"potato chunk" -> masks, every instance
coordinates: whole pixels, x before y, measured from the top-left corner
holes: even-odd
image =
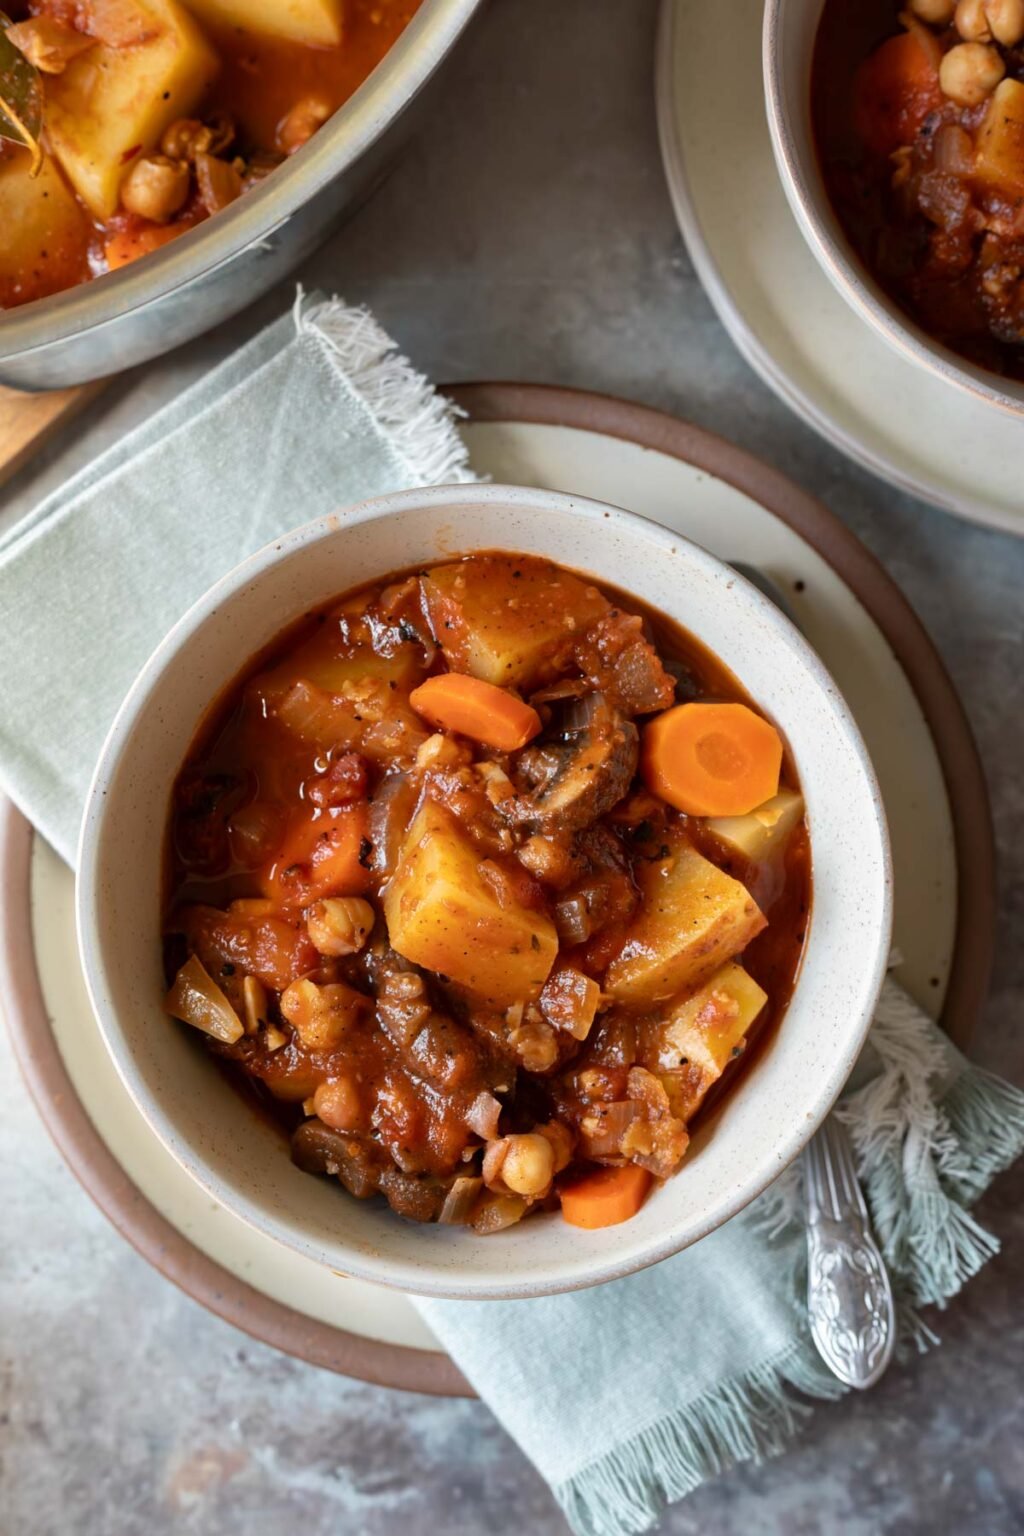
[[[767,1002],[767,994],[740,965],[730,962],[717,971],[700,990],[672,1008],[658,1032],[656,1069],[669,1096],[674,1114],[685,1121],[690,1118],[707,1092],[733,1058],[742,1052],[746,1035]]]
[[[335,46],[342,41],[344,0],[187,0],[189,8],[204,21],[252,32],[256,32],[314,46]]]
[[[386,684],[389,690],[406,692],[423,678],[422,649],[412,644],[400,646],[391,656],[381,655],[362,646],[347,655],[341,647],[335,655],[325,648],[319,636],[290,652],[286,661],[258,676],[254,681],[254,689],[273,707],[297,681],[304,680],[326,694],[342,698],[351,696],[355,685],[372,680]]]
[[[743,949],[766,925],[765,918],[744,886],[699,854],[686,839],[677,838],[667,857],[640,865],[638,872],[643,904],[618,956],[608,966],[604,990],[617,999],[634,1006],[646,1006],[691,989]]]
[[[390,941],[396,951],[412,962],[441,973],[498,1007],[537,998],[556,957],[558,942],[553,924],[543,912],[511,903],[501,882],[489,883],[477,852],[452,816],[437,803],[427,800],[409,828],[395,874],[385,893],[384,906]]]
[[[803,816],[804,804],[802,796],[795,791],[783,790],[747,815],[712,818],[705,823],[708,830],[731,851],[752,862],[763,860],[776,850],[781,849],[790,833]]]
[[[29,151],[10,148],[0,158],[0,309],[51,294],[88,277],[87,251],[91,224],[74,197],[53,160],[45,157],[38,176],[32,177]]]
[[[742,966],[733,961],[722,967],[696,992],[672,1008],[664,1028],[659,1065],[667,1069],[680,1065],[680,1058],[697,1065],[713,1080],[720,1075],[767,1001],[767,994]]]
[[[493,684],[528,688],[550,679],[558,669],[557,657],[570,651],[575,637],[611,606],[595,587],[540,559],[478,555],[473,560],[434,568],[425,575],[421,584],[434,634],[452,670],[467,673]]]
[[[154,149],[170,122],[190,114],[218,71],[218,58],[197,25],[178,0],[132,0],[147,25],[142,40],[129,46],[111,47],[100,43],[72,61],[62,73],[46,80],[46,124],[51,148],[77,192],[96,218],[107,219],[117,210],[122,179],[138,158]]]
[[[975,175],[992,189],[1010,199],[1024,197],[1024,84],[1014,79],[1004,79],[994,91],[977,139]]]

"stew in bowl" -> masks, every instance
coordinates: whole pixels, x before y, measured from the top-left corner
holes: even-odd
[[[781,737],[721,663],[678,625],[633,599],[532,555],[487,552],[388,577],[322,606],[268,648],[220,703],[191,751],[173,792],[167,913],[168,1011],[203,1033],[214,1054],[278,1116],[300,1168],[336,1176],[353,1197],[383,1196],[399,1216],[495,1233],[545,1209],[584,1229],[612,1225],[634,1216],[653,1185],[681,1168],[695,1115],[735,1077],[742,1057],[778,1025],[792,991],[810,917],[810,858],[802,795]]]
[[[628,512],[544,489],[465,484],[392,493],[289,533],[220,580],[176,626],[142,670],[110,731],[89,795],[78,862],[77,913],[84,970],[105,1046],[154,1137],[227,1213],[332,1270],[420,1293],[479,1298],[549,1294],[626,1275],[699,1239],[741,1209],[801,1150],[845,1082],[867,1031],[888,955],[891,897],[885,818],[862,741],[834,685],[800,634],[752,585],[686,538]],[[751,821],[777,781],[780,805]],[[727,810],[707,795],[734,788]]]

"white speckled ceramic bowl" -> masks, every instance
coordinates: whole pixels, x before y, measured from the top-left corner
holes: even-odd
[[[826,0],[765,0],[763,23],[763,63],[767,116],[775,159],[784,191],[806,242],[835,288],[889,345],[933,375],[966,391],[977,400],[1019,415],[1024,414],[1024,385],[971,363],[929,336],[876,283],[851,247],[832,208],[820,170],[811,123],[811,72],[815,39]],[[894,27],[898,7],[893,5]]]
[[[866,1035],[886,964],[891,921],[891,873],[887,833],[877,784],[860,735],[828,674],[791,624],[747,582],[698,546],[634,514],[549,491],[490,485],[422,489],[383,497],[300,529],[253,556],[216,585],[171,632],[137,679],[107,739],[89,797],[80,852],[77,898],[79,937],[91,999],[115,1066],[154,1132],[191,1175],[232,1215],[337,1271],[415,1292],[462,1297],[518,1297],[563,1291],[623,1276],[697,1241],[748,1203],[797,1155],[838,1095]],[[632,1222],[586,1233],[545,1215],[485,1240],[459,1229],[412,1225],[292,1166],[284,1139],[238,1098],[195,1038],[163,1014],[160,927],[161,859],[172,782],[202,714],[251,657],[291,620],[337,594],[411,564],[497,547],[545,556],[627,589],[686,626],[725,662],[786,734],[809,805],[815,895],[808,940],[795,994],[780,1029],[737,1090],[695,1138],[681,1172],[654,1193]]]

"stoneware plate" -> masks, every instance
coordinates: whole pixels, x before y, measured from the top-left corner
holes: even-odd
[[[496,479],[577,491],[631,507],[701,542],[719,554],[758,564],[787,590],[801,623],[845,692],[875,760],[892,828],[896,872],[896,941],[905,956],[901,979],[961,1044],[968,1041],[988,979],[992,922],[991,832],[981,772],[959,703],[929,641],[901,596],[864,548],[821,507],[778,474],[702,431],[637,406],[568,392],[498,384],[455,391],[471,416],[466,433],[475,466]],[[111,1219],[149,1260],[204,1304],[261,1339],[326,1367],[393,1386],[444,1393],[469,1390],[404,1297],[331,1274],[237,1222],[209,1200],[149,1133],[110,1064],[88,1006],[75,949],[72,876],[9,807],[0,818],[0,972],[14,1049],[45,1120],[72,1168]]]
[[[762,0],[730,0],[729,25],[723,27],[720,7],[695,0],[662,0],[656,69],[657,110],[664,165],[676,214],[693,263],[714,307],[739,350],[764,380],[807,422],[846,454],[897,486],[974,521],[1024,535],[1024,505],[1020,493],[1021,420],[989,400],[974,396],[893,350],[837,292],[808,247],[787,202],[774,162],[764,106],[761,45]]]

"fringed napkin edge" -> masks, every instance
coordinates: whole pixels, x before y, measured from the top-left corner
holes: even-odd
[[[969,1210],[997,1174],[1024,1152],[1024,1092],[963,1059],[897,983],[887,977],[870,1038],[876,1073],[835,1108],[851,1136],[871,1217],[894,1282],[901,1354],[923,1351],[940,1340],[918,1313],[927,1304],[942,1308],[999,1250],[999,1242]],[[616,1536],[648,1530],[665,1507],[737,1464],[762,1461],[784,1451],[813,1409],[804,1399],[834,1401],[848,1391],[823,1364],[805,1326],[783,1354],[689,1402],[554,1487],[554,1494],[577,1536]],[[739,1220],[752,1223],[763,1240],[791,1239],[804,1220],[799,1159]],[[804,1295],[805,1273],[797,1275],[795,1295]]]

